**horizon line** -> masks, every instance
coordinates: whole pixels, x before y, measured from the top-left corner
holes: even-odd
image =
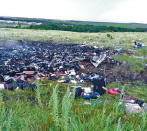
[[[22,17],[16,16],[18,17],[14,16],[0,16],[0,17],[7,18],[19,18],[32,19],[38,19],[42,20],[40,19],[45,20],[50,20],[54,21],[52,20],[59,21],[67,21],[80,22],[85,22],[98,23],[107,23],[120,24],[147,24],[147,23],[143,23],[133,22],[118,22],[104,21],[97,21],[89,20],[91,21],[87,20],[77,20],[67,19],[69,20],[65,19],[57,19],[43,18],[37,17],[39,18],[33,17]]]

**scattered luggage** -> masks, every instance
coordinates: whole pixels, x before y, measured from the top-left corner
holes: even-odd
[[[136,113],[134,114],[141,112],[142,110],[142,109],[138,104],[126,103],[125,106],[125,110],[126,114],[130,115],[131,114]]]
[[[142,46],[142,44],[136,41],[134,43],[134,47],[137,48],[141,48]]]
[[[109,94],[111,95],[115,95],[120,94],[117,90],[110,88],[108,91]]]

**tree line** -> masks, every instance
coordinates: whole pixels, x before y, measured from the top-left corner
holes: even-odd
[[[121,27],[109,26],[104,25],[104,26],[85,24],[72,24],[52,22],[46,22],[48,23],[44,23],[40,25],[31,25],[28,27],[27,28],[31,29],[35,29],[50,30],[59,30],[66,31],[81,32],[146,32],[147,30],[147,28],[131,28],[125,27],[127,28],[123,27],[125,28]]]

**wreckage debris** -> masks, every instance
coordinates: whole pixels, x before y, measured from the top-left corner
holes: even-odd
[[[140,42],[134,41],[134,47],[137,48],[141,48],[142,46],[142,44]]]
[[[44,78],[55,81],[62,82],[77,84],[80,83],[88,82],[89,76],[93,74],[94,73],[88,73],[84,74],[79,71],[84,70],[85,70],[86,66],[85,63],[89,63],[92,67],[93,64],[96,67],[103,63],[107,63],[108,59],[111,64],[118,63],[110,57],[108,58],[106,54],[107,53],[108,55],[110,51],[109,49],[105,49],[97,48],[90,46],[74,44],[53,44],[36,42],[20,41],[14,41],[10,40],[12,41],[6,41],[0,48],[0,57],[1,61],[0,66],[0,81],[3,82],[7,82],[6,78],[9,77],[14,80],[16,84],[18,80],[28,81],[29,79],[34,80],[44,79]],[[12,89],[10,90],[17,88],[18,84],[14,85],[9,85],[7,89]],[[113,54],[117,53],[116,52],[116,51],[112,53]],[[28,86],[32,88],[30,84]],[[100,94],[102,94],[101,91]]]
[[[108,93],[112,95],[117,95],[122,93],[117,89],[113,89],[107,90],[106,85],[106,78],[98,74],[97,71],[86,71],[89,67],[93,66],[94,68],[99,69],[96,67],[100,67],[104,64],[110,66],[109,68],[113,67],[112,65],[117,65],[121,64],[110,56],[121,53],[122,49],[114,50],[107,48],[104,49],[91,46],[82,45],[74,44],[58,44],[34,42],[22,41],[7,41],[2,45],[0,47],[0,57],[1,61],[0,66],[0,90],[6,89],[11,90],[24,89],[29,88],[33,90],[38,87],[30,82],[33,80],[38,80],[45,79],[59,82],[64,83],[69,83],[76,84],[76,86],[71,86],[76,89],[75,98],[82,97],[87,100],[96,99],[102,96],[103,94]],[[134,111],[138,113],[142,110],[147,111],[147,106],[144,102],[139,100],[135,98],[131,98],[131,100],[127,100],[124,96],[120,101],[126,103],[126,109],[127,115]],[[83,87],[83,85],[88,85],[87,87]],[[133,103],[134,105],[129,106]],[[101,102],[96,104],[100,104]]]
[[[109,94],[112,95],[116,95],[121,93],[118,91],[118,90],[110,88],[108,91]]]
[[[99,56],[93,56],[92,60],[91,58],[91,63],[96,67],[100,66],[98,65],[100,64],[105,60],[107,55],[106,54],[102,54]]]
[[[134,114],[142,112],[147,112],[147,104],[143,101],[145,100],[140,100],[132,96],[127,95],[122,93],[122,95],[120,99],[120,104],[124,103],[125,105],[125,112],[127,115]]]

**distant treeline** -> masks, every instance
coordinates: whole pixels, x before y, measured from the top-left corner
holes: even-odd
[[[73,24],[68,24],[67,22],[65,23],[61,22],[63,23],[55,22],[46,22],[48,23],[44,23],[40,25],[32,25],[28,28],[31,29],[36,29],[51,30],[59,30],[66,31],[81,32],[146,32],[147,30],[147,28],[135,28],[123,27],[119,27],[111,25],[112,26],[107,26],[106,24],[102,25],[101,23],[101,25],[91,24],[83,24],[77,23],[75,24],[71,23]]]
[[[30,18],[12,17],[0,17],[0,20],[5,20],[18,21],[33,22],[37,22],[42,23],[41,25],[37,25],[23,26],[23,24],[18,23],[18,25],[16,26],[6,25],[2,27],[5,28],[18,28],[33,29],[50,30],[60,30],[65,31],[82,32],[147,32],[147,24],[135,23],[119,23],[103,22],[99,22],[81,21],[68,21],[56,20],[48,19]]]

